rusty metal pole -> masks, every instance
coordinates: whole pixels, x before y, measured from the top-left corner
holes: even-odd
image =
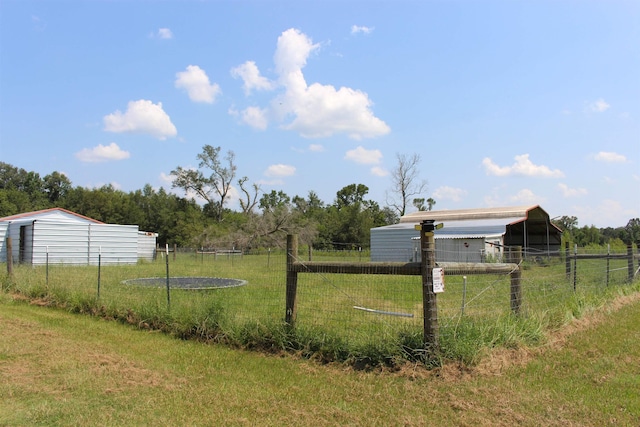
[[[423,296],[424,338],[425,349],[431,352],[436,352],[439,347],[439,342],[437,303],[436,295],[433,288],[433,270],[435,266],[435,245],[434,232],[435,228],[433,220],[426,220],[421,223],[421,263]]]

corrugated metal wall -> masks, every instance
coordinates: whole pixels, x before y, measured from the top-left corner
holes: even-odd
[[[6,262],[7,258],[6,249],[6,238],[8,237],[7,233],[9,224],[4,222],[0,222],[0,262]]]
[[[123,225],[63,222],[40,220],[33,223],[33,237],[31,247],[33,252],[30,262],[34,265],[44,265],[47,260],[47,251],[49,255],[49,263],[76,265],[97,265],[100,253],[102,265],[115,264],[137,264],[138,234],[138,227],[134,225]],[[30,261],[25,258],[25,263]]]
[[[138,231],[138,258],[150,261],[154,260],[156,255],[156,249],[157,233],[146,232]]]
[[[372,262],[381,262],[385,261],[394,262],[406,262],[417,261],[419,259],[413,259],[417,256],[414,252],[414,247],[411,239],[414,237],[419,237],[420,233],[412,227],[399,227],[389,226],[385,227],[374,228],[370,230],[370,244],[371,252],[370,257]]]

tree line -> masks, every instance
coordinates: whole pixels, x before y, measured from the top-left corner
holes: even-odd
[[[197,203],[194,197],[181,197],[163,188],[155,189],[149,184],[138,190],[127,192],[116,189],[111,184],[96,188],[75,187],[65,174],[55,171],[42,177],[38,174],[0,161],[0,217],[49,208],[60,207],[106,223],[139,225],[140,230],[158,232],[158,244],[176,244],[181,247],[214,248],[250,248],[282,246],[288,233],[298,233],[302,242],[317,248],[348,249],[368,246],[370,228],[398,222],[398,215],[391,207],[381,207],[377,202],[367,199],[369,188],[363,184],[350,184],[337,191],[335,200],[329,204],[323,202],[313,190],[304,197],[296,195],[291,197],[282,191],[261,192],[258,185],[249,185],[246,176],[236,181],[233,155],[229,153],[223,161],[217,157],[221,149],[206,146],[201,154],[202,170],[188,170],[178,167],[172,172],[174,188],[182,188],[189,194],[196,194],[205,203]],[[232,183],[241,189],[240,212],[225,207]]]
[[[97,188],[75,187],[65,174],[55,171],[42,177],[38,174],[0,161],[0,217],[47,208],[60,207],[106,223],[139,225],[140,230],[158,232],[158,243],[200,248],[253,248],[282,246],[287,234],[298,233],[301,243],[320,249],[341,249],[368,248],[371,228],[397,223],[411,206],[419,210],[431,210],[436,203],[435,199],[423,197],[428,184],[420,178],[419,155],[396,155],[397,164],[391,172],[391,186],[385,197],[386,207],[366,198],[370,188],[360,183],[350,184],[338,190],[332,203],[324,203],[313,190],[305,196],[291,196],[281,191],[263,192],[258,184],[251,183],[247,177],[238,177],[234,154],[231,150],[223,154],[221,147],[206,145],[198,155],[199,169],[188,169],[178,166],[171,172],[173,188],[180,188],[189,196],[181,197],[163,188],[155,189],[149,184],[138,190],[125,192],[108,185]],[[563,216],[552,221],[563,230],[563,240],[580,246],[603,245],[611,242],[640,243],[640,218],[631,219],[625,227],[612,228],[578,227],[577,217]],[[240,211],[235,211],[227,207],[232,187],[238,190]]]

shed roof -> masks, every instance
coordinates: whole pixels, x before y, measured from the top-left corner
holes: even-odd
[[[489,220],[502,219],[501,222],[512,223],[527,219],[529,212],[538,209],[545,213],[538,205],[528,205],[526,206],[504,207],[478,208],[453,210],[425,211],[419,211],[404,215],[400,219],[400,223],[418,223],[426,220],[449,221]],[[506,222],[507,218],[510,221]]]
[[[53,208],[24,213],[23,213],[0,218],[0,222],[9,222],[21,220],[39,220],[44,219],[62,221],[75,221],[90,222],[98,224],[103,224],[103,222],[76,213],[65,209],[56,207],[57,208]]]
[[[444,221],[442,228],[435,230],[435,239],[454,239],[477,238],[491,238],[504,235],[506,231],[506,228],[512,218],[505,219],[480,220],[458,221]],[[376,231],[409,230],[414,230],[416,223],[400,223],[371,229]]]

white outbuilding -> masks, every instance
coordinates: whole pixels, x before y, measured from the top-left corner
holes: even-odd
[[[525,257],[547,256],[559,253],[561,242],[561,230],[551,223],[549,216],[541,207],[537,206],[526,206],[414,212],[402,217],[399,224],[373,228],[370,235],[371,261],[390,261],[411,262],[420,260],[419,225],[423,220],[431,220],[444,224],[442,228],[435,230],[436,261],[459,262],[484,262],[492,260],[503,260],[504,247],[519,246],[523,248]]]
[[[6,262],[7,256],[11,256],[13,262],[35,265],[42,265],[46,263],[76,265],[97,265],[99,259],[102,264],[135,264],[140,259],[154,259],[157,233],[140,232],[137,225],[127,225],[109,224],[60,208],[53,208],[0,218],[0,262]],[[7,238],[11,238],[12,253],[7,254]]]

